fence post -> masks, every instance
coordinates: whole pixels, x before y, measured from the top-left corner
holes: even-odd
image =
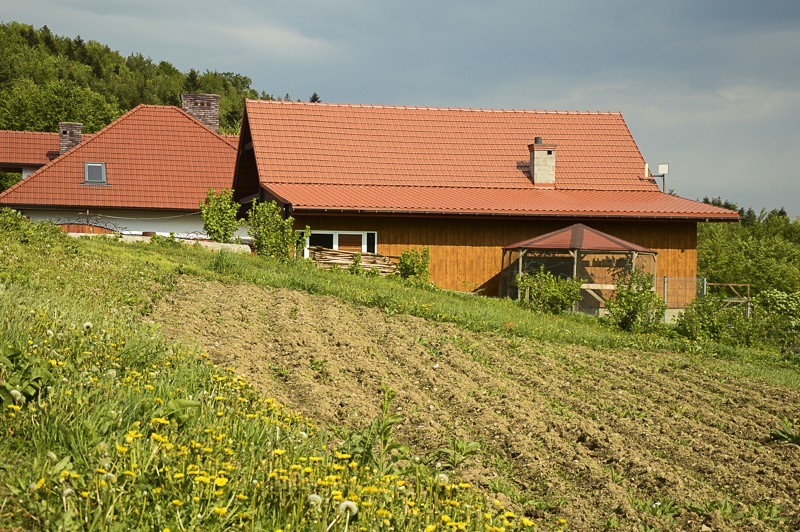
[[[664,302],[666,307],[664,313],[664,323],[667,323],[668,319],[668,277],[664,275],[663,280],[663,296]]]
[[[702,295],[705,296],[707,295],[707,278],[705,277],[703,277],[702,291]]]

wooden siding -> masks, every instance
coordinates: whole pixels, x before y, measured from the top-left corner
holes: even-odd
[[[432,280],[441,288],[465,291],[479,291],[488,295],[496,295],[498,291],[502,247],[579,222],[658,252],[657,277],[692,278],[696,276],[697,247],[696,221],[654,221],[640,220],[618,221],[599,221],[591,219],[539,220],[446,218],[422,218],[355,216],[306,216],[298,214],[295,218],[297,227],[323,228],[329,230],[377,231],[378,253],[398,257],[406,248],[430,247]],[[681,306],[695,297],[693,293],[687,293],[675,300],[676,306]]]

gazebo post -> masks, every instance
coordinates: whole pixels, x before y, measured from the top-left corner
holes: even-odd
[[[636,251],[632,251],[631,253],[632,257],[632,262],[631,271],[635,271],[636,269],[636,261],[638,254]]]
[[[520,252],[519,261],[519,276],[521,277],[522,276],[524,271],[523,268],[523,261],[525,256],[526,250],[522,249]],[[517,281],[518,301],[522,299],[520,286],[519,285],[519,280]]]
[[[578,264],[580,251],[579,249],[574,249],[576,250],[570,250],[570,253],[573,257],[573,279],[574,281],[577,277]]]

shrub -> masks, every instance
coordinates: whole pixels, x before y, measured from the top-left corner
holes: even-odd
[[[727,306],[722,298],[712,295],[707,295],[697,298],[687,306],[678,316],[676,322],[676,331],[690,340],[710,340],[730,345],[747,346],[752,345],[752,320],[747,319],[744,308],[735,305]]]
[[[521,296],[519,301],[522,305],[539,312],[557,314],[568,310],[581,299],[581,281],[577,279],[565,279],[558,277],[541,266],[539,271],[533,274],[525,274],[517,276],[518,289]]]
[[[654,285],[654,276],[637,270],[621,270],[614,275],[617,289],[613,297],[607,301],[606,309],[611,323],[624,330],[635,332],[648,332],[654,330],[662,321],[666,306],[663,300],[652,290]]]
[[[294,221],[293,217],[289,216],[284,219],[279,206],[274,202],[259,202],[255,200],[247,215],[248,234],[252,239],[253,250],[258,254],[265,255],[283,261],[287,261],[298,256],[305,247],[309,233],[308,227],[303,231],[295,231],[293,227]]]
[[[398,273],[401,278],[409,280],[414,284],[425,285],[429,283],[430,271],[429,267],[430,261],[430,251],[428,247],[424,247],[421,251],[414,249],[406,249],[401,254],[397,265]]]
[[[236,231],[242,224],[241,220],[237,219],[238,210],[240,206],[233,198],[233,191],[230,189],[223,189],[219,193],[215,193],[214,189],[209,189],[206,198],[200,205],[201,215],[204,225],[204,230],[210,239],[216,242],[231,242]]]
[[[765,344],[777,346],[784,352],[800,351],[800,292],[786,293],[778,290],[770,289],[762,292],[753,298],[754,306],[754,317],[760,340]]]

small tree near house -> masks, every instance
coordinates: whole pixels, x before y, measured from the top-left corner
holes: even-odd
[[[310,232],[308,227],[301,231],[295,231],[293,227],[294,219],[290,216],[283,218],[280,207],[273,201],[269,202],[259,202],[255,200],[247,215],[248,234],[252,239],[252,247],[257,254],[264,255],[283,261],[287,261],[298,257],[306,245]]]
[[[237,229],[242,225],[242,221],[237,218],[240,205],[233,198],[233,191],[230,189],[223,189],[217,194],[214,189],[209,189],[205,200],[200,204],[201,216],[203,220],[204,230],[210,239],[216,242],[230,242],[233,238]]]

